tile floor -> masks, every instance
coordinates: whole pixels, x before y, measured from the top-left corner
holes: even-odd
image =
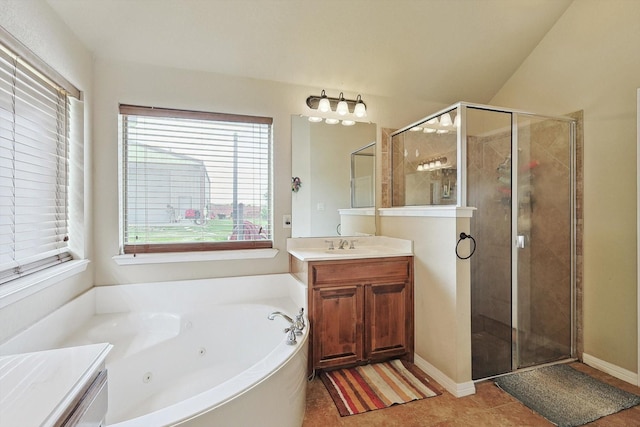
[[[552,426],[554,425],[523,405],[489,381],[476,384],[476,394],[462,398],[456,398],[438,386],[443,391],[442,395],[384,409],[347,417],[340,417],[323,383],[317,378],[308,384],[306,412],[303,427],[363,426],[370,427],[378,426],[391,427],[396,426],[409,427],[436,426],[440,427],[463,426],[483,427],[510,426],[522,427],[527,426]],[[640,426],[640,405],[592,422],[587,426],[612,427],[625,427]],[[639,388],[576,361],[571,366],[596,378],[630,392],[640,394]]]

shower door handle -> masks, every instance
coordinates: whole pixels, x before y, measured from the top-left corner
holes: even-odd
[[[518,235],[516,241],[516,247],[521,249],[525,248],[525,236],[523,235]]]

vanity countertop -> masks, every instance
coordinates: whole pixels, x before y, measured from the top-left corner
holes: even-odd
[[[74,401],[76,397],[101,368],[107,355],[113,346],[106,343],[12,355],[0,356],[0,419],[3,426],[47,426],[54,425],[58,419]]]
[[[361,237],[291,238],[287,240],[287,252],[301,261],[317,261],[347,259],[380,258],[382,257],[413,256],[413,242],[409,240],[393,238],[382,236],[365,236]],[[341,239],[348,242],[343,249],[339,248]]]

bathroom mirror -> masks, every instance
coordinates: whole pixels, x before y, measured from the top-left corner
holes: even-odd
[[[351,208],[357,208],[375,207],[375,142],[372,142],[351,153]]]
[[[358,210],[352,209],[352,154],[368,146],[374,152],[377,133],[375,123],[356,123],[351,126],[321,122],[310,122],[306,116],[293,115],[291,128],[292,140],[292,237],[320,237],[368,234],[375,234],[374,208]],[[374,192],[361,197],[363,204],[367,198],[371,206],[375,205]],[[343,227],[342,219],[348,215],[348,227]],[[365,171],[364,165],[358,165],[364,177]],[[375,186],[374,173],[370,179]],[[366,223],[362,225],[353,225],[361,222]],[[366,156],[370,160],[376,157]],[[358,157],[365,157],[366,152]],[[367,180],[363,178],[362,183]]]

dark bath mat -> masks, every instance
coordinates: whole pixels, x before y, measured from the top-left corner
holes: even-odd
[[[582,425],[603,417],[640,404],[640,396],[627,392],[598,380],[567,365],[562,364],[540,368],[520,373],[504,376],[495,380],[496,385],[551,422],[560,427],[573,427]]]

